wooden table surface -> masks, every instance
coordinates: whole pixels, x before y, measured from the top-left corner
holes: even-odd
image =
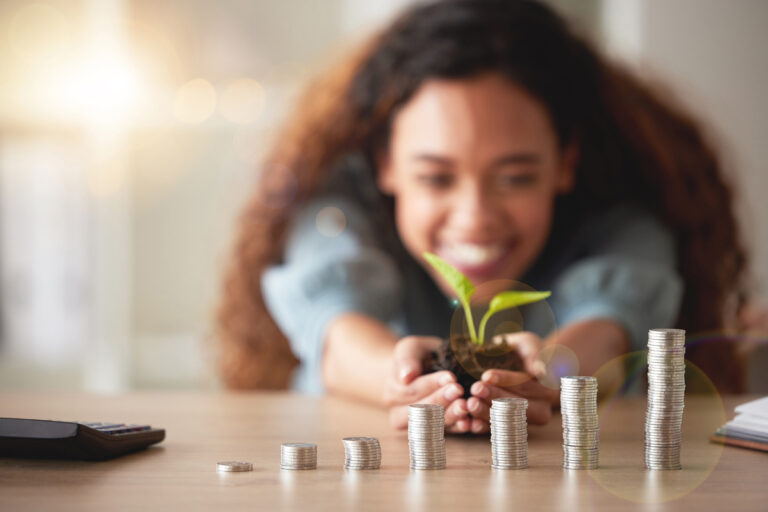
[[[561,469],[562,441],[559,414],[549,425],[529,427],[529,469],[512,471],[491,470],[489,436],[448,436],[447,441],[447,470],[409,471],[406,432],[390,429],[385,411],[333,398],[315,398],[286,393],[138,393],[111,397],[85,394],[40,394],[0,392],[1,416],[70,420],[146,423],[167,429],[166,441],[153,448],[106,462],[0,459],[0,510],[286,510],[608,510],[768,510],[768,454],[709,443],[706,438],[726,416],[731,417],[734,405],[755,397],[688,397],[685,411],[682,471],[646,471],[643,466],[643,426],[645,400],[625,398],[607,401],[600,409],[600,469],[591,472]],[[369,435],[378,437],[382,447],[382,468],[371,471],[344,470],[342,436]],[[281,442],[304,441],[318,443],[318,469],[310,471],[279,470]],[[214,470],[217,460],[246,460],[254,463],[254,472],[221,474]]]

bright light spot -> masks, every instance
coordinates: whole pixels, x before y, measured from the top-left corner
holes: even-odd
[[[214,111],[217,101],[215,89],[209,82],[203,79],[193,79],[182,86],[177,92],[174,103],[174,115],[180,122],[191,124],[197,124],[201,123],[210,117]]]
[[[142,92],[139,74],[133,61],[126,55],[120,52],[104,50],[85,57],[82,64],[76,67],[71,73],[64,77],[59,85],[59,103],[75,110],[79,116],[92,124],[115,126],[120,124],[133,114]]]
[[[239,124],[249,124],[255,122],[261,113],[263,109],[265,97],[263,88],[256,80],[244,78],[236,80],[229,85],[221,96],[221,111],[223,116],[230,121]]]
[[[316,223],[318,231],[323,235],[327,237],[335,237],[342,233],[346,227],[347,221],[345,216],[341,209],[334,207],[323,207],[318,213],[316,217]]]

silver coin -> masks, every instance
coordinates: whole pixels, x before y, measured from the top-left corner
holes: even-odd
[[[496,428],[500,430],[511,430],[517,432],[527,431],[527,422],[495,420],[491,420],[490,424],[491,428]]]
[[[514,397],[504,397],[492,399],[492,406],[507,407],[528,407],[528,400],[524,398]]]
[[[526,451],[516,452],[496,452],[492,453],[492,457],[494,461],[512,461],[524,459],[527,459],[528,454],[527,449]]]
[[[304,450],[308,449],[315,450],[317,449],[317,445],[313,443],[296,443],[293,442],[289,443],[281,443],[281,447],[285,449],[293,449]]]
[[[316,459],[317,455],[316,453],[296,453],[284,452],[286,453],[281,453],[281,457],[285,458],[298,459]]]
[[[422,449],[410,447],[408,452],[413,455],[420,456],[424,456],[441,455],[446,453],[445,449]]]
[[[409,448],[412,452],[425,453],[439,451],[445,451],[445,445],[441,445],[437,446],[433,445],[410,445]]]
[[[224,472],[247,472],[253,470],[253,466],[251,462],[241,461],[223,461],[217,463],[216,466],[217,471]]]

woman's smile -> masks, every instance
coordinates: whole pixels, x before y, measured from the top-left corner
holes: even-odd
[[[509,278],[509,276],[502,275],[505,265],[513,254],[516,243],[511,240],[506,242],[495,241],[483,243],[475,242],[462,242],[454,241],[441,244],[436,251],[439,256],[450,263],[463,273],[476,285],[492,279]]]

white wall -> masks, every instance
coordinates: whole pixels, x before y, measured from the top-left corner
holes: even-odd
[[[756,295],[765,299],[768,295],[768,202],[763,198],[768,191],[768,98],[768,58],[766,54],[768,43],[768,2],[761,0],[604,0],[604,27],[606,42],[615,54],[632,61],[645,75],[660,79],[673,86],[685,103],[707,122],[736,184],[738,193],[737,205],[744,229],[744,238],[750,250],[754,275],[752,281]]]

